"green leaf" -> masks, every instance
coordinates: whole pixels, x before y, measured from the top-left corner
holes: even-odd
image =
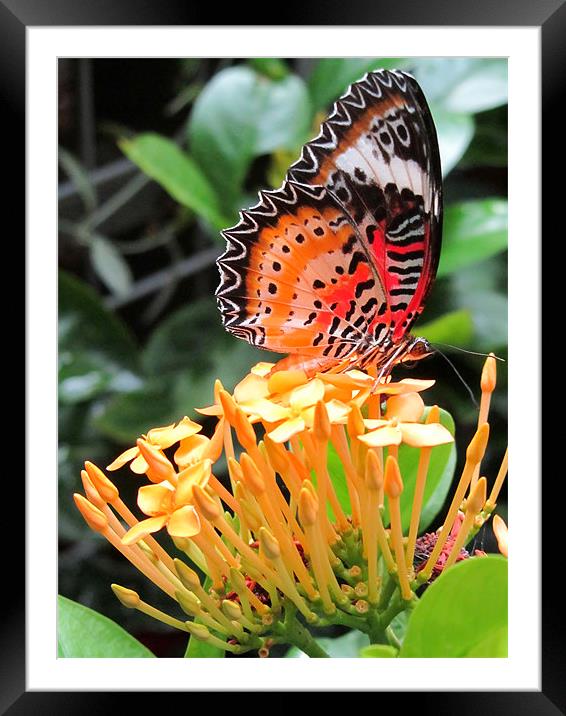
[[[131,271],[127,262],[114,245],[107,239],[101,236],[97,236],[92,242],[90,246],[90,256],[93,267],[98,276],[112,292],[115,296],[125,296],[130,290],[133,279]]]
[[[260,75],[249,66],[242,65],[222,70],[211,79],[195,102],[188,128],[190,146],[194,157],[223,201],[224,208],[231,212],[239,207],[244,181],[251,163],[256,156],[269,153],[277,149],[295,149],[298,153],[300,146],[308,136],[311,117],[310,101],[306,87],[302,80],[294,75],[289,75],[278,81]]]
[[[499,106],[507,101],[507,61],[503,59],[461,58],[419,58],[411,62],[410,69],[419,82],[428,101],[443,106],[446,110],[458,112],[475,113]]]
[[[351,658],[358,657],[361,649],[365,647],[369,644],[369,639],[367,635],[356,630],[352,630],[342,636],[335,638],[320,637],[316,639],[317,643],[332,657],[337,658]],[[308,658],[307,655],[296,647],[292,647],[286,654],[286,658]]]
[[[231,222],[222,214],[216,192],[195,161],[171,140],[156,133],[144,133],[132,139],[123,139],[118,143],[124,153],[149,176],[159,183],[179,203],[191,209],[214,227],[220,230]]]
[[[372,644],[365,647],[360,650],[359,656],[363,658],[394,658],[398,656],[398,650],[393,646],[382,644]]]
[[[443,234],[444,238],[438,273],[438,277],[447,275],[504,251],[507,246],[507,231],[508,209],[507,201],[500,199],[482,199],[450,205],[445,212]]]
[[[452,443],[432,448],[419,525],[419,534],[428,527],[442,508],[451,484],[456,464],[456,445]],[[420,449],[401,444],[398,451],[398,460],[404,486],[403,492],[401,496],[401,515],[403,530],[405,534],[409,528],[420,453]],[[446,411],[440,408],[440,422],[454,436],[455,428],[453,417]],[[389,524],[389,513],[387,503],[383,515],[384,524]],[[426,408],[420,422],[424,423],[431,408]]]
[[[69,599],[58,595],[58,655],[67,658],[155,658],[153,653],[116,623],[95,611]]]
[[[77,354],[72,361],[66,352],[60,359],[59,373],[58,377],[59,389],[58,395],[60,403],[64,405],[70,405],[90,400],[102,393],[106,392],[111,384],[112,376],[111,372],[101,367],[100,362],[97,358],[87,354]]]
[[[379,69],[401,69],[407,64],[407,60],[403,58],[365,58],[325,58],[319,59],[308,80],[309,91],[314,109],[319,110],[325,109],[340,96],[345,92],[350,84],[362,78],[366,72]]]
[[[418,330],[419,335],[425,338],[432,343],[448,343],[458,346],[466,346],[470,344],[474,331],[474,324],[469,310],[465,309],[453,311],[423,325],[419,325]]]
[[[288,65],[284,60],[277,58],[251,58],[247,60],[248,64],[260,73],[271,79],[276,80],[282,79],[288,75],[290,71]]]
[[[484,166],[497,167],[506,167],[508,160],[508,118],[507,105],[487,112],[482,113],[476,116],[476,131],[472,142],[460,163],[461,168]]]
[[[172,383],[164,378],[154,378],[146,381],[139,389],[113,396],[95,419],[94,423],[101,432],[117,442],[126,444],[134,441],[141,435],[146,433],[150,428],[175,422],[182,417],[184,413],[180,413],[172,394]]]
[[[428,587],[412,613],[400,653],[401,657],[457,658],[466,657],[507,657],[507,560],[499,556],[488,556],[468,559],[458,563],[450,568]]]
[[[437,131],[441,161],[442,175],[446,176],[458,163],[465,153],[474,135],[474,120],[471,115],[450,111],[439,105],[431,103],[430,107]]]
[[[507,61],[502,59],[487,59],[475,63],[468,73],[455,85],[445,97],[444,102],[446,108],[453,111],[477,113],[506,104],[508,95],[508,84]]]
[[[104,363],[134,371],[138,369],[139,357],[135,342],[126,325],[111,312],[104,307],[98,295],[90,287],[63,271],[59,271],[58,287],[59,333],[59,346],[60,354],[70,351],[74,354],[88,353],[99,356]]]
[[[507,344],[508,336],[508,297],[494,291],[487,291],[466,297],[472,313],[475,329],[476,341],[474,345],[479,351],[496,351]]]

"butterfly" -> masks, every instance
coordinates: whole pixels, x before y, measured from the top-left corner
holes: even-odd
[[[431,113],[421,88],[411,75],[398,70],[380,70],[367,73],[338,99],[316,138],[304,145],[300,159],[290,167],[280,189],[260,191],[258,204],[241,212],[239,224],[222,232],[228,246],[217,262],[221,280],[215,295],[226,330],[260,348],[290,355],[276,365],[276,369],[300,367],[310,374],[337,368],[374,366],[379,377],[387,375],[397,363],[421,359],[433,351],[425,338],[411,336],[410,329],[422,311],[436,274],[440,254],[442,221],[442,184],[438,141]]]

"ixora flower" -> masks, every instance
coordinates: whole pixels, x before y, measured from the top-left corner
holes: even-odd
[[[488,478],[479,475],[489,439],[489,401],[495,386],[495,359],[489,356],[481,378],[482,396],[477,429],[466,451],[464,467],[455,484],[442,525],[434,532],[418,534],[431,498],[429,486],[438,489],[440,456],[451,450],[454,439],[438,406],[427,408],[421,395],[434,381],[376,382],[375,376],[358,370],[308,377],[301,371],[271,372],[272,364],[258,364],[229,394],[217,380],[213,405],[199,411],[217,424],[210,438],[202,434],[200,425],[186,417],[176,424],[150,430],[108,467],[111,472],[126,466],[149,481],[138,489],[137,505],[144,518],[138,519],[120,497],[119,490],[103,471],[88,461],[82,474],[85,495],[75,494],[75,503],[89,526],[101,534],[141,572],[171,598],[175,616],[155,609],[130,588],[111,585],[122,604],[163,622],[214,648],[237,654],[252,650],[265,657],[275,643],[293,644],[310,656],[327,656],[315,639],[317,627],[340,625],[366,633],[371,643],[400,647],[391,625],[399,613],[411,614],[422,597],[425,584],[441,579],[454,563],[482,558],[483,553],[469,549],[470,542],[494,511],[507,470],[507,453],[488,493]],[[493,525],[501,553],[507,554],[507,527],[496,514]],[[167,550],[153,536],[163,530],[173,541]]]

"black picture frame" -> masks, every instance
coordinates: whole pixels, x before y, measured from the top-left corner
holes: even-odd
[[[280,4],[263,18],[244,13],[241,5],[223,10],[223,24],[270,24],[276,16],[281,25],[307,25],[514,26],[540,27],[542,60],[542,155],[550,168],[563,158],[563,116],[559,109],[566,65],[566,6],[563,0],[512,0],[506,3],[482,0],[464,4],[446,0],[430,0],[418,3],[375,0],[325,0],[324,6],[303,3],[299,12],[292,3]],[[5,142],[15,148],[11,177],[17,177],[5,187],[11,214],[25,220],[24,171],[25,141],[26,28],[32,26],[209,25],[214,12],[206,12],[182,1],[145,0],[141,2],[122,0],[0,0],[0,95],[3,99],[2,123]],[[564,481],[558,474],[551,487],[543,488],[543,568],[545,587],[542,592],[542,689],[538,692],[505,691],[497,692],[406,692],[390,696],[396,699],[403,696],[403,705],[440,714],[537,714],[541,716],[566,712],[566,689],[564,685],[564,657],[561,602],[556,580],[562,570],[560,546],[553,533],[557,520],[552,507],[563,504]],[[25,647],[25,555],[22,541],[19,549],[4,550],[5,573],[4,590],[7,604],[1,614],[0,651],[0,712],[16,716],[29,713],[64,714],[109,712],[125,702],[126,694],[95,692],[31,692],[26,689]],[[550,234],[553,218],[563,203],[562,184],[547,177],[542,190],[542,231]],[[538,351],[543,344],[540,336],[530,337],[529,351]],[[24,482],[22,478],[18,494],[12,497],[24,504]],[[144,694],[144,701],[151,706],[153,694]],[[28,451],[34,448],[28,434]]]

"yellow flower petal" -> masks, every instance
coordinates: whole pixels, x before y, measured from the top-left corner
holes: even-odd
[[[309,382],[294,389],[291,393],[289,400],[291,407],[296,410],[299,409],[303,409],[314,405],[324,398],[324,384],[320,379],[316,378]]]
[[[450,432],[443,426],[437,423],[428,424],[410,423],[402,423],[399,425],[403,438],[403,442],[413,447],[433,447],[439,445],[451,443],[454,439]]]
[[[174,459],[177,465],[184,467],[188,465],[204,459],[209,448],[210,439],[203,435],[194,435],[181,441],[179,446],[174,455]]]
[[[195,408],[195,411],[202,415],[219,417],[223,415],[223,411],[221,405],[213,405],[207,407],[199,408]]]
[[[173,537],[191,537],[197,535],[201,528],[199,516],[195,509],[192,505],[186,505],[174,511],[169,519],[167,527],[169,534]]]
[[[278,404],[266,399],[261,399],[250,402],[246,406],[246,412],[259,416],[261,419],[271,423],[286,419],[290,416],[290,410]]]
[[[397,417],[401,422],[418,422],[423,414],[425,406],[422,397],[416,392],[410,392],[392,396],[387,400],[386,415],[387,418]]]
[[[249,373],[234,389],[233,395],[236,402],[241,405],[263,398],[265,398],[269,395],[268,382],[265,378],[253,373]]]
[[[251,368],[251,373],[259,376],[263,377],[267,376],[275,365],[275,363],[267,362],[259,362]]]
[[[114,460],[106,469],[110,470],[114,470],[118,469],[126,464],[135,458],[139,455],[139,450],[137,446],[135,446],[125,451]]]
[[[126,545],[131,545],[143,539],[150,534],[158,531],[167,523],[167,516],[163,515],[149,518],[138,523],[131,528],[122,538],[122,543]]]
[[[295,417],[287,420],[279,426],[269,433],[269,437],[273,442],[280,443],[286,442],[288,440],[294,435],[304,431],[306,426],[302,417]]]
[[[177,487],[175,494],[175,505],[185,505],[191,502],[192,498],[192,487],[197,484],[204,489],[210,477],[212,461],[208,459],[189,466],[179,473]]]
[[[308,379],[306,373],[302,370],[292,369],[294,370],[280,370],[274,373],[268,380],[268,387],[270,394],[282,394],[306,383]]]
[[[147,439],[151,444],[156,445],[161,448],[165,448],[169,447],[175,443],[192,436],[199,432],[203,427],[185,416],[178,423],[163,427],[151,429],[147,435]]]
[[[379,419],[364,419],[364,424],[368,430],[372,430],[383,427],[389,424],[389,420]]]
[[[147,462],[141,454],[137,454],[139,455],[132,461],[130,465],[130,469],[136,474],[142,475],[146,473],[149,467]]]
[[[154,516],[166,514],[171,510],[172,500],[174,493],[173,487],[167,482],[163,482],[159,484],[145,485],[138,490],[138,494],[137,503],[143,513],[149,516]]]
[[[359,440],[369,446],[374,447],[384,447],[392,445],[399,445],[402,440],[402,434],[400,428],[386,425],[364,435],[358,436]]]
[[[345,424],[347,421],[347,417],[351,410],[351,407],[338,400],[333,399],[326,402],[326,406],[328,413],[330,423],[335,424]]]

